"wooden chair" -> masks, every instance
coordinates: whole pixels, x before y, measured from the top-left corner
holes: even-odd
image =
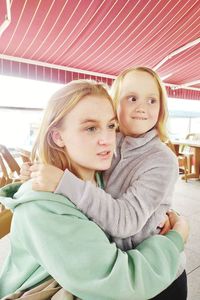
[[[6,235],[10,232],[10,229],[12,217],[12,212],[10,210],[6,209],[4,209],[4,210],[0,212],[0,239]]]
[[[19,178],[20,172],[20,168],[17,162],[9,151],[4,145],[0,145],[0,187],[13,182],[21,180]]]
[[[179,146],[179,151],[178,155],[181,163],[182,160],[183,164],[182,162],[183,168],[186,163],[187,167],[188,173],[191,173],[192,171],[192,165],[193,155],[193,151],[191,147],[187,145],[183,145]],[[200,140],[200,134],[196,133],[191,133],[186,136],[186,139],[191,140]]]
[[[188,179],[187,174],[189,173],[188,164],[188,160],[187,156],[183,155],[178,154],[180,155],[178,155],[179,168],[182,169],[183,169],[184,176],[186,183]]]
[[[19,174],[20,176],[20,168],[17,162],[14,158],[10,152],[4,145],[0,145],[0,187],[6,186],[7,184],[12,183],[18,181],[20,181]],[[12,216],[12,212],[4,207],[0,202],[0,238],[1,238],[6,235],[10,232],[10,228]]]
[[[6,208],[2,205],[0,205],[0,238],[4,237],[6,235],[10,232],[10,229],[12,217],[12,212],[8,209],[4,209]],[[16,183],[9,184],[0,189],[0,197],[8,196],[9,197],[13,197],[13,196],[20,186],[21,184],[21,182],[14,182]]]
[[[174,152],[178,159],[179,165],[181,167],[183,167],[183,171],[185,180],[187,183],[188,177],[187,179],[188,169],[187,157],[183,155],[181,155],[178,153],[177,152],[173,144],[169,139],[166,143],[167,146]]]
[[[30,159],[31,155],[31,152],[28,151],[21,148],[16,148],[16,152],[18,153],[21,158],[23,162],[31,162],[31,157]]]

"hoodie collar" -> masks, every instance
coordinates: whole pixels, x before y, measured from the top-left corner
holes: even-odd
[[[156,137],[158,136],[157,131],[156,129],[153,129],[148,132],[136,138],[134,137],[129,136],[125,136],[121,133],[118,133],[117,136],[117,142],[119,153],[120,151],[121,158],[125,158],[130,156],[131,154],[132,156],[132,151],[141,147],[147,144]]]

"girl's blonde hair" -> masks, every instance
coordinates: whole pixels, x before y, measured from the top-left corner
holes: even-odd
[[[145,72],[151,75],[155,80],[157,84],[159,90],[160,102],[160,109],[157,123],[156,123],[155,127],[157,130],[159,137],[162,141],[164,141],[168,140],[166,125],[167,120],[168,116],[167,101],[167,95],[165,87],[158,74],[153,70],[147,67],[143,67],[139,66],[140,67],[132,67],[125,70],[119,74],[113,83],[112,87],[111,88],[111,96],[113,99],[115,107],[116,110],[119,103],[119,100],[121,92],[122,84],[125,77],[128,73],[135,71]]]
[[[36,141],[33,147],[32,154],[32,161],[38,160],[43,163],[53,165],[63,170],[67,168],[75,173],[77,173],[72,168],[70,161],[70,158],[67,153],[67,149],[57,146],[54,142],[52,138],[52,129],[57,128],[58,130],[62,126],[64,118],[76,105],[82,99],[86,96],[90,95],[99,96],[107,98],[110,102],[114,110],[113,102],[109,94],[108,94],[106,86],[100,83],[90,80],[75,80],[70,82],[62,88],[55,93],[50,99],[47,105],[39,131]]]

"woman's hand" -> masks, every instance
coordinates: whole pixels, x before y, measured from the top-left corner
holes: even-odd
[[[34,190],[41,191],[54,192],[64,172],[60,169],[54,166],[46,164],[38,163],[34,163],[30,168],[31,175],[32,181],[32,187]]]
[[[174,211],[173,210],[168,212],[167,213],[171,226],[171,228],[179,233],[183,239],[184,242],[186,242],[188,238],[189,232],[189,225],[185,218],[184,217],[179,215]]]

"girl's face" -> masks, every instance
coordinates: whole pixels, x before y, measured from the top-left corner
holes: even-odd
[[[133,71],[127,74],[126,74],[123,80],[122,85],[117,113],[119,122],[120,131],[125,135],[137,137],[145,133],[155,126],[157,122],[160,108],[160,99],[158,86],[155,79],[149,73],[141,71]]]
[[[89,95],[81,99],[75,107],[65,116],[62,128],[59,132],[61,140],[61,147],[65,146],[67,152],[73,166],[84,179],[91,179],[95,170],[105,170],[110,167],[114,149],[115,149],[116,130],[116,117],[111,104],[108,99],[102,96],[97,96]]]

